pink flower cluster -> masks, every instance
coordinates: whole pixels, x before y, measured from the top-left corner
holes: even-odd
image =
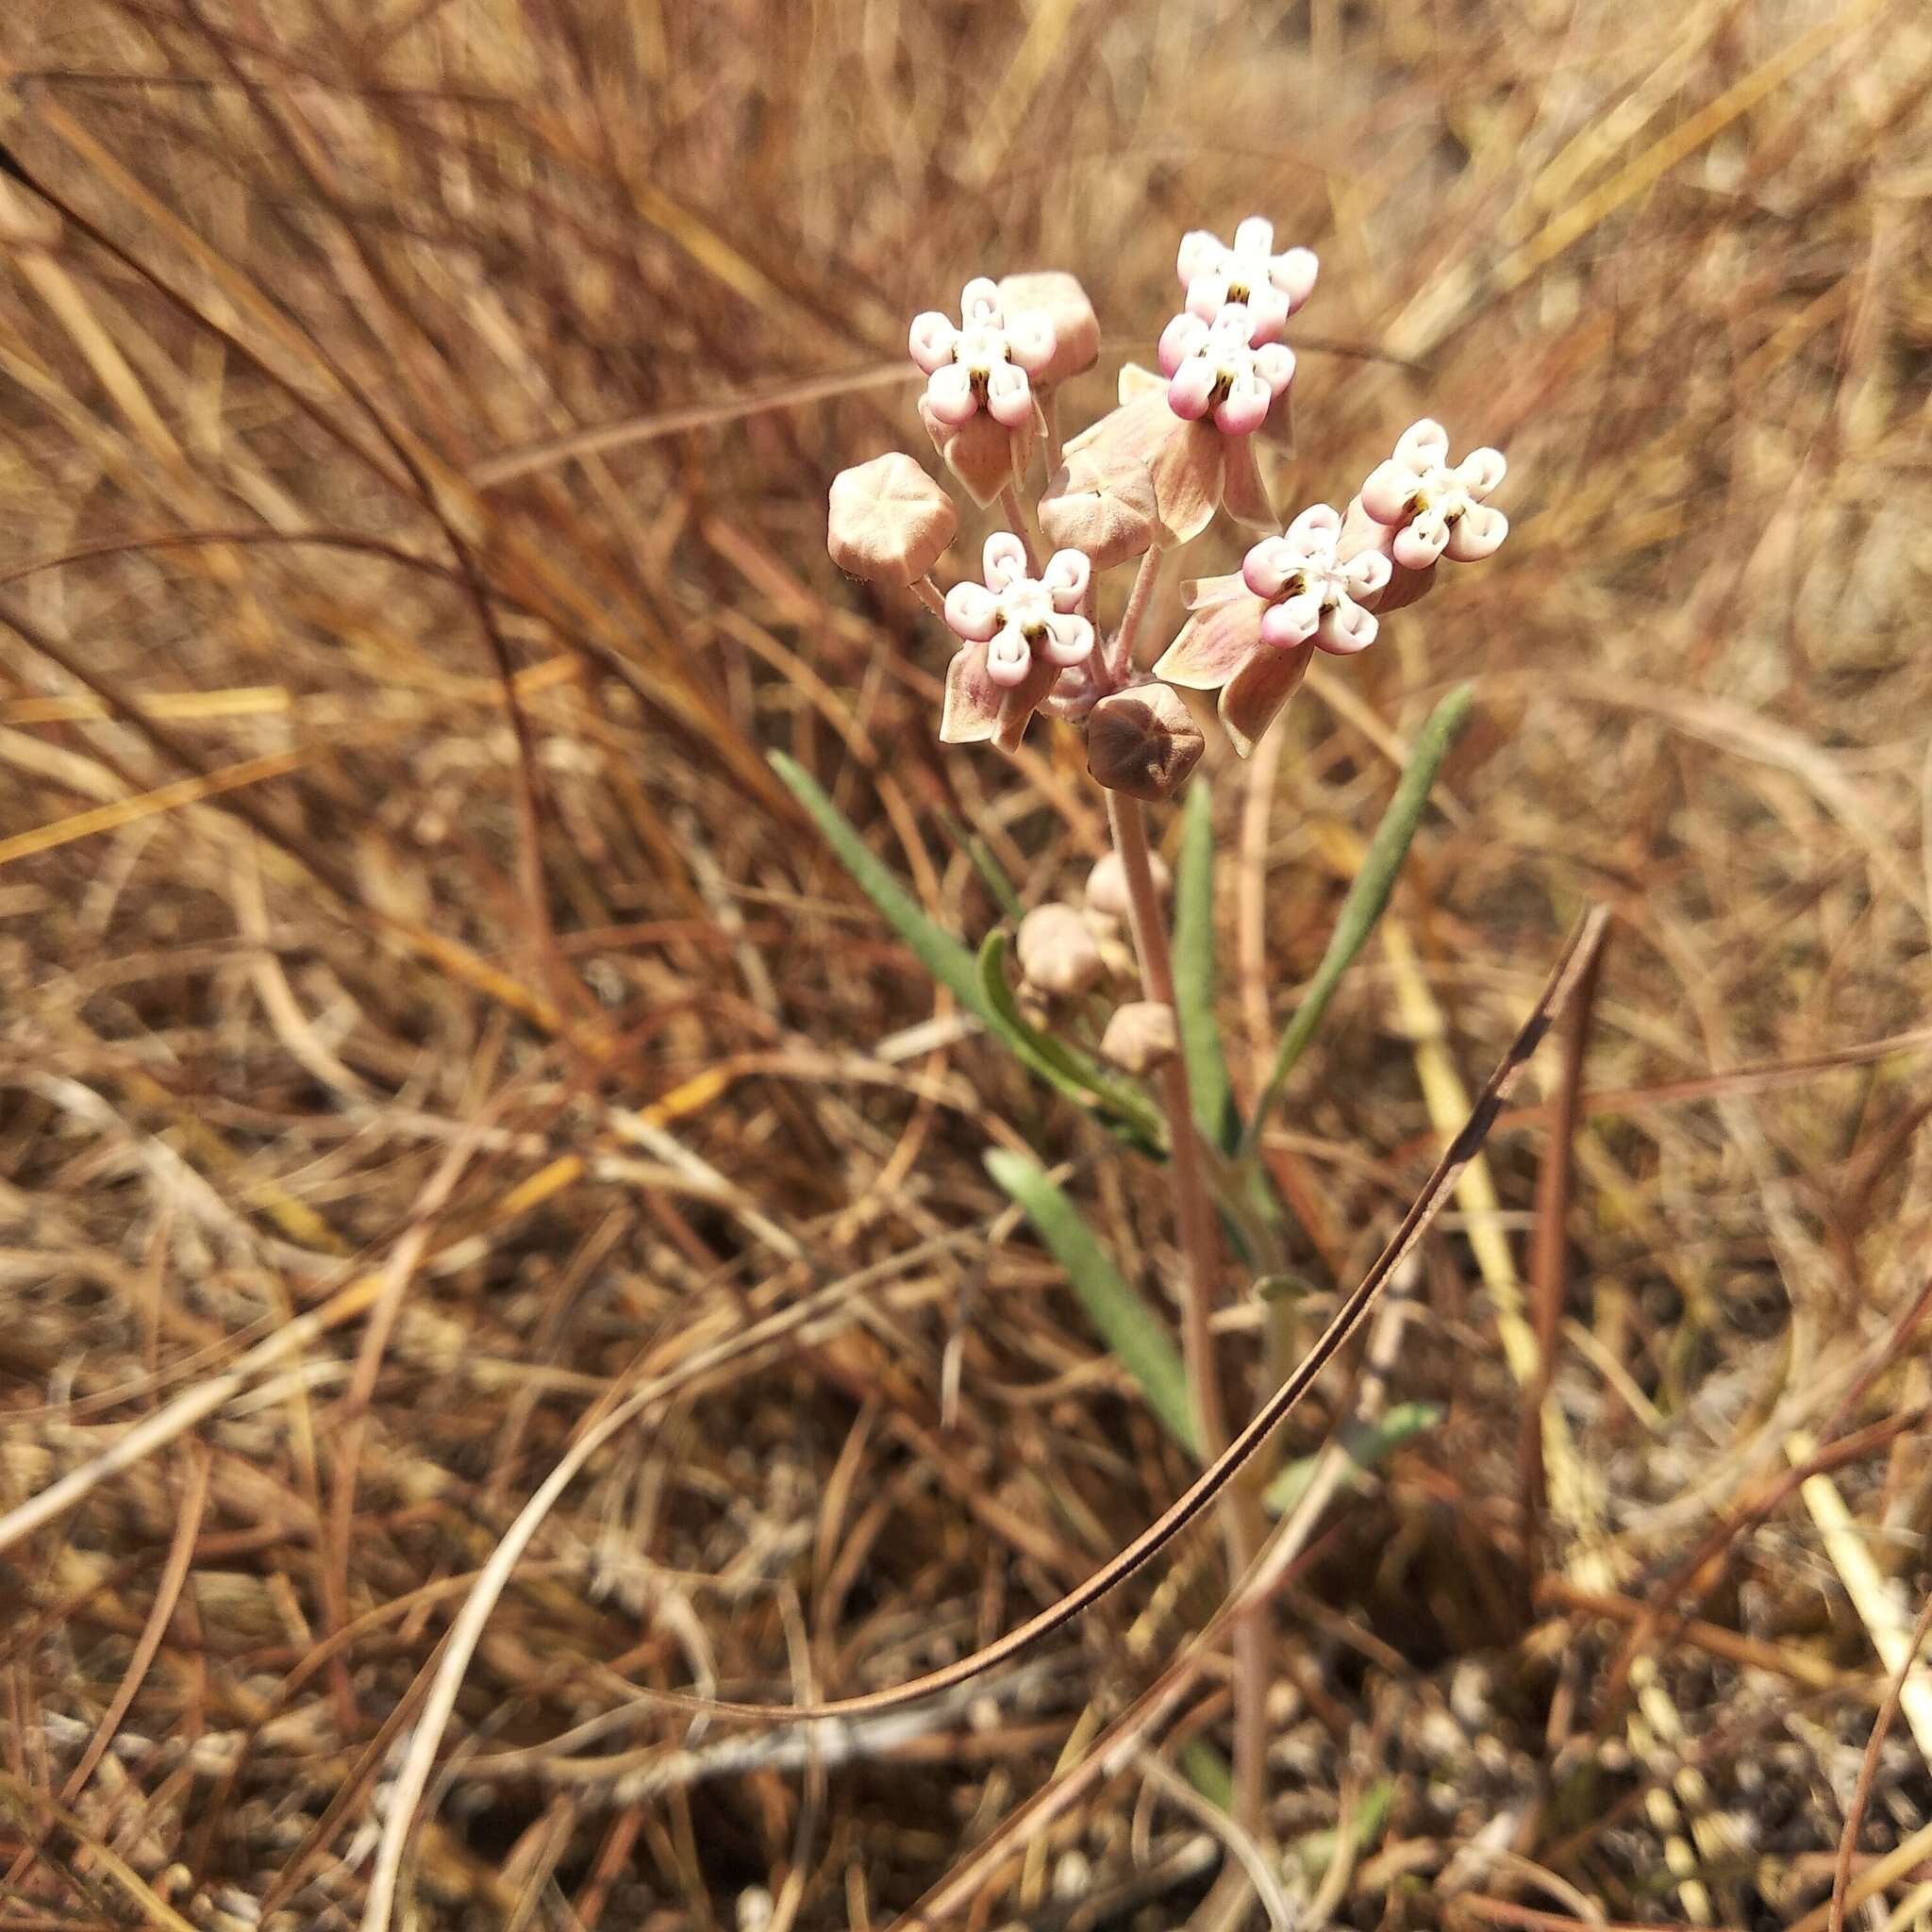
[[[1275,254],[1274,224],[1254,216],[1238,225],[1231,246],[1207,231],[1191,231],[1182,239],[1177,257],[1177,271],[1186,293],[1187,311],[1209,323],[1230,303],[1245,307],[1253,320],[1253,341],[1261,344],[1278,341],[1289,318],[1307,301],[1317,280],[1318,259],[1310,250],[1298,247]]]
[[[1507,535],[1507,519],[1489,501],[1507,475],[1503,456],[1486,447],[1453,461],[1446,431],[1428,418],[1410,425],[1341,511],[1315,503],[1281,527],[1254,446],[1258,431],[1282,432],[1297,360],[1283,333],[1317,284],[1318,260],[1306,247],[1276,251],[1274,225],[1258,217],[1241,222],[1230,243],[1205,230],[1186,235],[1175,258],[1185,300],[1158,341],[1158,373],[1128,365],[1120,375],[1120,406],[1060,446],[1059,391],[1097,358],[1100,338],[1091,304],[1072,275],[1041,273],[967,282],[958,322],[934,310],[917,316],[909,331],[910,357],[926,378],[919,410],[944,462],[982,508],[1000,503],[1011,526],[986,540],[981,577],[941,594],[926,572],[953,531],[948,503],[898,456],[845,473],[834,487],[829,544],[848,572],[914,587],[955,634],[941,735],[948,742],[989,741],[1013,751],[1041,707],[1095,732],[1140,729],[1123,720],[1156,718],[1179,753],[1115,744],[1104,764],[1160,796],[1158,775],[1192,763],[1185,708],[1134,667],[1134,643],[1152,606],[1154,562],[1205,530],[1219,510],[1268,533],[1249,547],[1240,572],[1186,584],[1187,619],[1151,667],[1153,680],[1218,696],[1219,718],[1236,750],[1245,757],[1298,686],[1315,651],[1346,658],[1370,648],[1384,619],[1428,591],[1440,564],[1491,557]],[[1142,566],[1121,631],[1102,649],[1094,626],[1096,573],[1139,557]],[[1031,563],[1031,524],[1017,494],[1041,436],[1050,452],[1038,521],[1058,545],[1043,566]],[[1124,707],[1133,690],[1151,701]]]

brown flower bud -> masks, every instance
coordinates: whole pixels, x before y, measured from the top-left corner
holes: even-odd
[[[1104,974],[1103,960],[1097,941],[1081,915],[1070,906],[1047,903],[1025,915],[1018,929],[1016,948],[1022,974],[1029,986],[1042,992],[1058,995],[1079,993],[1092,987]]]
[[[1129,1073],[1142,1074],[1171,1059],[1177,1051],[1177,1028],[1174,1008],[1162,1002],[1137,1001],[1123,1005],[1111,1015],[1104,1033],[1099,1051],[1104,1058]]]
[[[1131,918],[1131,905],[1124,866],[1118,852],[1108,851],[1091,869],[1085,889],[1085,904],[1089,910],[1124,922]],[[1171,892],[1172,879],[1169,868],[1158,854],[1149,853],[1150,871],[1156,892],[1164,901]]]
[[[1056,547],[1083,550],[1097,572],[1143,555],[1161,535],[1156,488],[1146,462],[1137,458],[1103,461],[1085,454],[1071,455],[1050,480],[1038,510],[1041,531]]]
[[[1056,346],[1051,361],[1032,375],[1036,385],[1053,385],[1093,368],[1099,359],[1100,329],[1091,303],[1076,277],[1063,271],[1041,271],[1006,275],[999,283],[1000,299],[1008,317],[1030,309],[1045,313],[1054,324]]]
[[[904,587],[923,578],[951,541],[958,523],[956,508],[944,491],[909,457],[894,451],[841,473],[830,486],[826,548],[835,563],[851,576]]]
[[[1167,685],[1147,681],[1108,695],[1095,706],[1087,722],[1089,773],[1104,787],[1147,802],[1161,802],[1175,794],[1204,753],[1205,736],[1178,694]]]

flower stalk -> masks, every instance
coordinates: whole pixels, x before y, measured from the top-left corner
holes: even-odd
[[[1204,1460],[1215,1457],[1227,1441],[1226,1411],[1212,1337],[1211,1317],[1219,1272],[1216,1229],[1185,1058],[1176,1054],[1161,1061],[1156,1075],[1169,1136],[1176,1225],[1183,1260],[1181,1308],[1182,1351],[1197,1437]],[[1175,991],[1170,944],[1147,839],[1144,809],[1139,801],[1111,791],[1108,795],[1109,824],[1126,889],[1132,931],[1146,999],[1173,1008]],[[1265,1810],[1266,1756],[1267,1631],[1263,1611],[1246,1614],[1235,1624],[1235,1816],[1250,1832],[1261,1829]],[[1261,1541],[1263,1528],[1253,1491],[1238,1482],[1220,1507],[1229,1574],[1243,1575]]]

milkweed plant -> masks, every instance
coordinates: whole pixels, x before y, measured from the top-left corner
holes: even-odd
[[[918,411],[945,471],[972,504],[1002,521],[944,591],[932,575],[959,531],[955,497],[909,455],[883,453],[841,473],[829,490],[827,550],[847,575],[911,593],[927,607],[946,659],[940,740],[1017,752],[1038,714],[1083,735],[1088,773],[1105,795],[1113,848],[1091,872],[1081,905],[1043,904],[1018,917],[1019,896],[999,880],[1016,922],[973,952],[929,919],[802,769],[779,758],[778,770],[877,906],[928,968],[1033,1073],[1166,1166],[1181,1267],[1174,1291],[1178,1324],[1123,1278],[1073,1203],[1039,1164],[1001,1149],[988,1167],[1036,1224],[1107,1342],[1187,1453],[1210,1459],[1229,1440],[1226,1404],[1209,1331],[1229,1241],[1280,1319],[1281,1211],[1256,1155],[1264,1118],[1387,898],[1468,696],[1455,691],[1428,722],[1340,917],[1329,949],[1244,1119],[1236,1106],[1213,1024],[1211,820],[1201,763],[1207,708],[1237,756],[1248,758],[1296,691],[1317,652],[1345,659],[1375,647],[1386,618],[1432,591],[1441,566],[1479,562],[1506,540],[1507,517],[1490,501],[1507,474],[1503,455],[1482,446],[1455,460],[1447,430],[1428,418],[1409,425],[1339,508],[1315,501],[1279,519],[1256,446],[1288,441],[1297,366],[1289,325],[1316,290],[1318,258],[1302,246],[1278,251],[1269,220],[1241,221],[1229,243],[1201,230],[1184,236],[1176,257],[1182,305],[1158,336],[1156,371],[1129,363],[1120,375],[1117,407],[1062,441],[1062,387],[1100,359],[1095,311],[1075,276],[1053,271],[970,280],[955,315],[932,309],[912,319],[908,353],[924,380]],[[1171,638],[1153,632],[1157,574],[1221,514],[1255,533],[1238,572],[1184,582],[1185,620]],[[1264,1657],[1253,1628],[1237,1634],[1235,1801],[1252,1818],[1260,1802]],[[1269,1489],[1249,1483],[1223,1505],[1229,1561],[1238,1571],[1254,1555]],[[1175,877],[1155,853],[1146,808],[1180,805]],[[1113,627],[1100,624],[1100,578],[1134,569]],[[1138,961],[1132,997],[1108,998]]]

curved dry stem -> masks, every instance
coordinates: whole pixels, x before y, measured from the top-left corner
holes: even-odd
[[[1403,1262],[1412,1255],[1446,1203],[1458,1176],[1483,1143],[1507,1096],[1551,1024],[1572,996],[1585,958],[1601,943],[1609,914],[1600,907],[1588,913],[1563,947],[1539,999],[1388,1244],[1298,1365],[1215,1460],[1145,1530],[1080,1585],[993,1642],[956,1661],[898,1686],[808,1707],[719,1701],[641,1687],[639,1694],[693,1714],[767,1723],[809,1721],[891,1709],[954,1687],[1013,1658],[1080,1615],[1157,1556],[1212,1507],[1226,1486],[1300,1402],[1361,1324]]]

